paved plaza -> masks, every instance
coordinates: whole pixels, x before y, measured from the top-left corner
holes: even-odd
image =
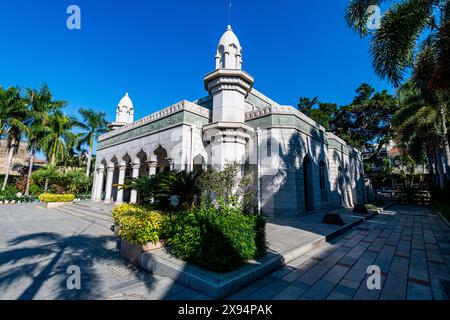
[[[385,300],[424,299],[447,299],[441,288],[446,281],[450,281],[450,228],[430,207],[405,206],[397,205],[357,226],[340,237],[333,240],[324,247],[313,250],[230,297],[230,299],[298,299],[305,300],[316,299],[344,300],[357,299],[370,300],[381,299]],[[366,284],[368,275],[367,267],[375,264],[381,268],[381,290],[369,290]]]
[[[450,279],[450,229],[432,209],[425,207],[395,205],[382,213],[358,225],[322,247],[311,251],[233,295],[228,299],[447,299],[443,288]],[[44,210],[32,203],[0,206],[0,299],[208,299],[208,297],[181,285],[168,278],[155,276],[128,266],[119,256],[117,239],[108,229],[63,213]],[[369,290],[366,285],[367,269],[372,264],[381,268],[381,290]],[[67,268],[73,264],[81,269],[81,290],[69,290],[67,286]]]

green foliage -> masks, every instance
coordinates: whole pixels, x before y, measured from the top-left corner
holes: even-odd
[[[201,182],[204,172],[200,170],[189,171],[175,171],[161,173],[157,178],[159,190],[159,195],[168,196],[178,196],[179,200],[179,207],[186,209],[193,207],[197,198],[200,196],[202,191],[201,186]]]
[[[117,205],[113,208],[112,213],[113,220],[118,224],[120,224],[121,218],[126,215],[141,214],[152,209],[151,207],[142,205],[123,203],[123,204]]]
[[[201,189],[212,199],[222,199],[226,205],[235,205],[241,200],[246,211],[254,211],[255,203],[255,193],[252,189],[253,181],[253,173],[250,172],[241,176],[241,165],[237,162],[232,162],[224,165],[223,170],[219,171],[212,168],[209,168],[202,178],[201,183]]]
[[[116,208],[114,215],[114,220],[121,225],[120,226],[119,236],[132,244],[143,245],[149,242],[156,243],[160,240],[160,236],[162,232],[162,228],[164,220],[164,217],[161,212],[154,210],[149,210],[144,207],[133,206],[128,208],[124,207]]]
[[[17,187],[14,185],[10,184],[8,185],[7,185],[4,191],[0,191],[0,196],[7,197],[16,197],[16,196],[19,191]]]
[[[41,187],[35,184],[31,184],[30,186],[30,190],[29,191],[31,196],[37,196],[42,193],[44,193],[44,188]]]
[[[75,195],[71,194],[53,194],[45,193],[40,195],[39,196],[39,200],[42,202],[71,202],[75,199]]]
[[[383,15],[380,28],[373,32],[371,36],[371,53],[375,70],[378,75],[391,81],[395,86],[399,86],[408,70],[414,65],[415,53],[423,49],[423,45],[418,41],[422,38],[426,38],[425,43],[431,43],[435,46],[443,48],[436,39],[443,38],[450,15],[449,5],[448,1],[424,0],[412,0],[404,1],[392,1],[390,8]],[[383,0],[351,0],[347,8],[346,19],[348,25],[362,36],[366,36],[370,34],[366,24],[368,17],[367,7],[380,4]],[[447,61],[441,59],[444,65],[450,65],[446,56]],[[438,72],[441,76],[443,72]]]
[[[298,106],[298,110],[309,117],[317,122],[324,127],[327,131],[330,130],[330,124],[334,118],[336,113],[338,109],[336,104],[332,103],[327,103],[319,102],[317,96],[311,100],[305,97],[301,97]],[[317,103],[317,107],[315,106]]]
[[[92,182],[90,177],[86,176],[86,175],[83,171],[75,169],[76,170],[70,170],[66,173],[62,175],[64,179],[65,181],[66,179],[66,190],[72,193],[81,193],[85,192],[89,190]]]
[[[69,149],[73,148],[76,142],[76,135],[72,132],[73,124],[73,120],[65,115],[62,111],[58,110],[49,115],[48,123],[44,131],[45,135],[40,142],[43,150],[52,165],[54,165],[60,160],[66,160],[69,156]]]
[[[237,205],[232,206],[226,205],[225,200],[218,198],[218,208],[210,206],[208,201],[202,201],[200,206],[188,211],[169,215],[165,220],[163,233],[169,246],[169,252],[180,259],[190,262],[211,271],[226,272],[233,270],[247,261],[265,254],[267,247],[265,232],[265,220],[263,216],[244,213],[241,206]]]
[[[162,172],[152,176],[145,176],[132,179],[125,184],[123,188],[136,190],[142,198],[143,202],[148,204],[155,198],[167,198],[171,196],[177,196],[179,199],[179,207],[185,209],[192,208],[200,196],[202,191],[201,186],[201,180],[204,172],[200,170],[195,170],[190,172],[184,171],[178,171]]]
[[[387,93],[387,91],[378,92],[370,85],[363,82],[356,91],[357,95],[350,105],[342,107],[337,111],[336,115],[331,124],[331,131],[343,139],[351,145],[359,149],[362,149],[375,143],[379,144],[380,149],[384,143],[389,141],[392,136],[392,126],[391,124],[392,118],[397,109],[398,103],[395,97]]]
[[[49,185],[53,186],[53,188],[61,193],[65,192],[76,193],[81,193],[88,192],[92,183],[91,178],[87,177],[82,171],[77,169],[71,170],[64,172],[60,170],[54,166],[49,165],[45,167],[34,172],[33,172],[31,177],[34,184],[41,188],[45,185],[45,181],[48,180]]]

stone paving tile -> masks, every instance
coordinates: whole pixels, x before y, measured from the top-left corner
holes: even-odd
[[[387,212],[378,215],[332,241],[337,247],[329,246],[324,249],[318,249],[308,257],[310,264],[308,270],[300,270],[300,266],[308,266],[308,262],[303,259],[298,269],[283,273],[283,277],[289,284],[272,298],[277,299],[291,299],[314,300],[320,299],[337,300],[347,300],[407,299],[414,300],[443,299],[440,281],[450,279],[450,230],[441,219],[437,218],[430,208],[396,205]],[[369,290],[367,286],[367,268],[371,265],[378,265],[381,270],[381,289]],[[264,284],[258,291],[264,292]],[[296,268],[295,264],[289,266]]]
[[[112,266],[125,265],[118,252],[117,240],[109,230],[69,215],[51,212],[38,207],[34,204],[19,204],[0,207],[0,299],[107,299],[111,297],[132,294],[144,299],[186,298],[199,296],[198,292],[192,291],[168,278],[154,276],[144,271],[135,270],[125,277],[116,276],[112,271]],[[68,290],[66,285],[67,277],[66,268],[73,263],[81,268],[81,290]]]

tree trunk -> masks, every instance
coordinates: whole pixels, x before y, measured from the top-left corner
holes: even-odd
[[[440,105],[441,122],[441,126],[443,131],[442,142],[443,140],[443,150],[445,161],[446,177],[446,181],[450,181],[450,151],[448,135],[447,124],[447,107],[444,103]]]
[[[90,173],[90,168],[92,159],[93,141],[93,135],[91,135],[89,147],[87,163],[86,174],[87,177],[89,177]]]
[[[33,166],[35,154],[35,148],[33,147],[31,152],[29,164],[29,168],[27,177],[27,181],[25,193],[26,196],[29,196],[29,192],[31,180],[31,177]]]
[[[427,152],[427,156],[429,171],[429,175],[431,176],[432,180],[432,184],[435,184],[437,182],[437,178],[436,173],[434,168],[434,164],[433,155],[431,155],[428,153]]]
[[[446,175],[447,181],[450,181],[450,150],[449,141],[447,133],[445,133],[444,138],[444,152],[446,164]]]
[[[436,162],[439,180],[439,184],[442,191],[444,188],[445,181],[444,168],[442,158],[440,152],[440,150],[436,149],[435,152],[436,154],[435,159],[436,157]]]
[[[56,159],[55,150],[57,148],[53,148],[54,150],[54,151],[51,158],[51,162],[50,162],[52,166],[55,164]],[[48,186],[49,182],[48,177],[45,181],[44,191],[46,192],[48,188]]]
[[[7,162],[6,171],[3,183],[2,190],[3,192],[6,188],[7,184],[9,178],[11,167],[14,154],[15,142],[16,141],[12,141],[11,145],[9,149],[8,158]]]

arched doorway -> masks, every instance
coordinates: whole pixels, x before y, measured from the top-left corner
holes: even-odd
[[[205,165],[205,161],[203,156],[200,154],[199,154],[195,156],[193,160],[193,169],[194,171],[199,170],[203,170]]]
[[[312,162],[309,156],[305,156],[304,160],[303,161],[303,170],[304,192],[304,196],[305,212],[309,212],[314,210],[314,204],[313,183],[312,166]]]
[[[170,163],[168,160],[168,154],[166,150],[160,145],[159,145],[157,149],[155,149],[154,153],[155,157],[156,155],[157,161],[156,173],[158,173],[166,171],[170,171]]]
[[[319,178],[320,192],[321,198],[322,208],[325,208],[327,206],[328,198],[327,183],[326,183],[328,178],[327,176],[327,172],[324,160],[319,161]]]

